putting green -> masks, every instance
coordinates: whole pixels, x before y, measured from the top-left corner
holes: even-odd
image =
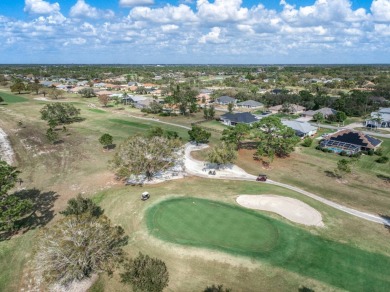
[[[149,209],[148,226],[154,235],[160,238],[182,244],[209,247],[226,250],[232,252],[257,254],[262,253],[269,252],[277,245],[278,239],[278,230],[267,218],[253,212],[240,208],[217,202],[192,198],[178,198],[165,201]]]
[[[151,234],[163,240],[179,244],[215,249],[231,253],[255,258],[308,277],[313,278],[350,291],[387,291],[390,286],[390,279],[388,275],[388,267],[390,267],[390,258],[384,255],[358,249],[350,245],[344,244],[313,235],[306,230],[263,215],[259,212],[224,203],[209,200],[187,197],[170,199],[159,203],[148,209],[146,215],[148,228]]]

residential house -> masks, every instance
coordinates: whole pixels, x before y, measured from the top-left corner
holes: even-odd
[[[313,126],[307,122],[290,120],[284,120],[283,119],[282,124],[293,129],[294,130],[296,135],[303,138],[304,137],[312,136],[316,134],[318,128],[314,126]]]
[[[318,110],[313,111],[313,110],[306,111],[301,113],[301,116],[306,117],[312,117],[316,114],[318,113],[322,113],[322,115],[326,118],[327,118],[331,115],[335,115],[337,112],[336,110],[329,108],[325,107]]]
[[[321,141],[320,146],[324,148],[329,149],[337,153],[344,151],[348,154],[353,154],[357,153],[361,151],[375,150],[381,145],[382,141],[369,135],[365,134],[361,132],[348,129],[344,129],[326,137],[326,138]]]
[[[234,98],[227,96],[222,96],[218,98],[215,101],[215,103],[222,105],[227,105],[231,103],[233,103],[235,105],[237,102],[238,101]]]
[[[248,112],[245,112],[241,113],[228,113],[221,115],[220,119],[222,123],[228,126],[234,126],[239,123],[243,123],[246,124],[251,125],[259,120],[256,116]]]
[[[370,119],[365,121],[364,124],[366,127],[375,128],[381,127],[382,128],[390,127],[390,108],[382,108],[377,111],[378,112],[373,112],[371,113],[371,117]]]
[[[259,102],[252,100],[248,100],[243,102],[237,103],[238,108],[239,107],[246,108],[252,108],[250,109],[259,108],[263,107],[263,104]]]

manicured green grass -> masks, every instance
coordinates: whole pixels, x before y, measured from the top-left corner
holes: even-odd
[[[13,103],[25,102],[29,100],[28,99],[23,97],[19,95],[15,95],[11,94],[1,91],[0,92],[0,96],[4,99],[4,103],[10,104]]]
[[[103,114],[108,113],[106,111],[98,109],[87,109],[90,111],[96,113]]]
[[[211,248],[264,260],[272,265],[322,281],[337,287],[352,291],[387,291],[390,286],[390,280],[387,275],[387,270],[390,265],[390,257],[361,250],[349,245],[327,240],[304,230],[249,210],[219,202],[195,198],[186,197],[167,200],[153,206],[147,212],[147,223],[149,231],[157,237],[174,243]]]
[[[182,244],[216,248],[231,252],[255,255],[272,250],[276,244],[279,236],[277,230],[266,217],[260,217],[252,212],[217,202],[193,198],[177,198],[168,200],[154,206],[148,213],[148,226],[152,233],[156,236],[166,240]]]

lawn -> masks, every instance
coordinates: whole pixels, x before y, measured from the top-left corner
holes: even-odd
[[[157,237],[175,243],[222,250],[230,253],[243,255],[262,260],[286,269],[330,284],[343,289],[355,291],[387,291],[390,284],[390,280],[387,275],[387,269],[390,265],[390,257],[365,251],[348,245],[326,240],[302,229],[297,228],[253,211],[215,201],[187,197],[167,200],[153,206],[147,213],[147,224],[151,233]]]
[[[22,96],[18,95],[16,95],[4,92],[5,91],[0,91],[0,98],[1,96],[4,100],[4,103],[9,104],[15,103],[24,102],[28,101],[28,99]]]

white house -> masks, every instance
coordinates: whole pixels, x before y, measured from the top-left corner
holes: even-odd
[[[292,128],[295,132],[297,136],[302,137],[312,136],[312,135],[316,134],[318,128],[306,122],[293,120],[283,120],[282,123],[286,126]]]

